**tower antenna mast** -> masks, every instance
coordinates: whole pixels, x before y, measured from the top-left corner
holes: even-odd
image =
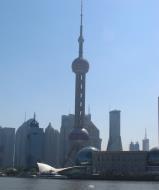
[[[83,58],[83,45],[84,41],[83,34],[83,1],[81,0],[81,18],[80,31],[80,35],[78,40],[79,44],[79,58]]]

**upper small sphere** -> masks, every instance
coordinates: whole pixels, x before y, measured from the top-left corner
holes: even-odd
[[[72,71],[77,74],[83,74],[87,73],[89,69],[89,65],[88,61],[82,58],[77,58],[73,61],[72,66]]]
[[[69,140],[74,141],[85,141],[89,140],[89,135],[87,130],[83,128],[82,129],[78,128],[74,128],[69,135]]]

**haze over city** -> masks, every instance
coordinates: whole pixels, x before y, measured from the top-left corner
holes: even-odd
[[[84,8],[84,57],[90,62],[90,70],[87,75],[86,86],[86,114],[89,104],[92,116],[92,120],[100,130],[102,141],[102,149],[106,149],[109,131],[109,111],[113,109],[117,109],[121,110],[121,134],[123,147],[126,151],[131,140],[140,142],[140,147],[144,134],[145,128],[147,128],[148,137],[150,140],[150,147],[156,146],[157,142],[157,98],[159,94],[158,85],[159,77],[158,73],[159,65],[159,29],[158,20],[159,14],[158,9],[159,3],[157,0],[151,1],[146,0],[134,1],[119,0],[108,1],[105,0],[95,1],[86,0]],[[36,112],[38,121],[41,127],[46,127],[50,121],[55,129],[60,129],[61,123],[61,115],[65,114],[74,113],[74,87],[75,77],[71,69],[71,63],[78,55],[78,45],[77,41],[79,34],[79,26],[80,20],[79,13],[80,1],[66,0],[68,1],[35,0],[21,1],[16,0],[12,1],[0,1],[0,20],[1,24],[0,47],[0,79],[1,83],[0,106],[0,124],[4,127],[13,127],[18,128],[24,121],[26,112],[26,119],[33,117],[33,113]]]

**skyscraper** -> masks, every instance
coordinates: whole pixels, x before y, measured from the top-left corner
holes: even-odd
[[[39,162],[43,161],[43,153],[44,137],[44,133],[42,128],[39,128],[39,124],[36,120],[35,114],[34,113],[34,118],[30,119],[22,124],[18,129],[16,133],[15,153],[15,166],[18,168],[29,168],[36,167],[37,162]]]
[[[120,111],[118,110],[114,110],[109,112],[109,137],[107,149],[109,151],[122,151],[122,145],[120,133]]]
[[[139,142],[136,142],[134,145],[135,151],[140,151],[140,147]]]
[[[48,126],[45,130],[44,139],[44,162],[52,166],[57,167],[59,166],[59,132],[52,127],[52,126],[50,122]]]
[[[96,148],[100,150],[101,150],[101,143],[102,141],[100,137],[100,132],[96,125],[92,122],[91,118],[91,114],[89,112],[89,114],[85,116],[84,128],[88,131],[89,135],[89,138],[88,145]]]
[[[63,115],[61,119],[60,137],[60,150],[59,154],[60,158],[60,163],[61,167],[64,167],[66,160],[67,162],[68,153],[70,149],[70,142],[68,141],[69,135],[73,129],[74,127],[74,115],[72,114],[68,114],[70,115]]]
[[[14,167],[13,166],[13,158],[14,152],[15,136],[15,129],[13,128],[1,128],[0,126],[0,168]]]
[[[89,137],[88,131],[84,128],[85,106],[85,87],[86,73],[87,73],[89,69],[89,65],[88,61],[83,58],[83,45],[84,41],[83,34],[83,11],[82,0],[81,3],[81,16],[80,35],[78,40],[79,44],[79,53],[78,58],[75,59],[72,64],[72,70],[75,74],[76,78],[75,87],[75,115],[74,128],[72,131],[69,136],[70,146],[71,147],[68,156],[68,165],[73,164],[74,164],[73,161],[77,152],[78,151],[88,143]]]
[[[143,151],[149,151],[149,139],[147,137],[147,132],[145,128],[145,137],[142,142],[142,145]]]
[[[129,146],[129,151],[140,151],[140,147],[139,142],[133,143],[135,142],[131,142]]]
[[[131,142],[129,145],[129,151],[135,151],[135,147],[134,142]]]

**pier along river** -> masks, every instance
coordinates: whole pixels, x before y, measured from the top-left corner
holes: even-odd
[[[159,189],[159,182],[145,182],[125,181],[100,181],[94,180],[96,181],[88,180],[63,180],[43,179],[39,179],[19,178],[13,178],[1,177],[0,180],[0,190],[88,190],[92,189],[97,190],[142,190],[140,189],[147,190],[155,190]]]

